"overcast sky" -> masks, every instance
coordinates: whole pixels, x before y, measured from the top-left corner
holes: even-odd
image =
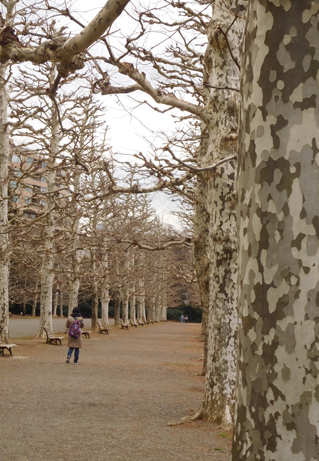
[[[165,141],[157,138],[156,133],[162,131],[169,134],[174,127],[174,121],[169,113],[163,114],[156,112],[145,104],[139,105],[131,99],[133,98],[137,100],[148,100],[155,107],[155,103],[142,92],[135,92],[131,97],[126,95],[115,95],[102,97],[102,102],[107,108],[105,116],[107,125],[109,126],[109,137],[110,143],[114,152],[133,155],[139,152],[146,154],[151,152],[149,143],[156,144],[158,147],[165,144]],[[166,194],[162,193],[153,194],[153,205],[162,221],[177,227],[178,223],[176,217],[172,215],[172,212],[177,210],[177,205],[172,202]],[[104,4],[106,0],[75,0],[74,7],[84,23],[91,21]],[[112,26],[112,32],[116,33],[117,30],[123,30],[127,33],[135,28],[134,22],[126,15],[124,11],[120,17]],[[137,3],[133,1],[132,6]]]

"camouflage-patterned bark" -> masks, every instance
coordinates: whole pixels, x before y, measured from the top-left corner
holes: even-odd
[[[250,0],[243,65],[243,81],[242,85],[243,113],[240,131],[239,194],[239,235],[240,241],[239,266],[239,299],[240,317],[238,379],[233,457],[236,461],[275,460],[319,460],[319,454],[319,179],[319,34],[318,25],[319,1],[280,1]]]
[[[194,265],[199,285],[202,314],[202,336],[204,343],[204,350],[202,375],[206,375],[207,365],[208,339],[208,323],[209,301],[209,260],[208,249],[209,245],[208,240],[209,214],[207,210],[207,179],[208,173],[204,171],[197,175],[196,179],[194,229],[194,245],[193,249]],[[202,123],[202,133],[200,146],[197,159],[197,165],[202,166],[204,157],[207,152],[208,144],[208,137],[206,124]]]
[[[208,188],[207,209],[210,215],[209,232],[209,257],[210,275],[209,288],[208,355],[205,394],[200,412],[202,417],[209,419],[225,426],[233,424],[234,396],[236,374],[237,304],[237,253],[236,210],[237,196],[235,188],[236,162],[232,161],[224,164],[210,174]],[[209,42],[205,58],[206,69],[208,76],[208,84],[219,89],[212,89],[207,107],[212,114],[212,121],[208,130],[209,145],[205,161],[210,164],[235,154],[237,145],[237,120],[239,99],[238,93],[228,88],[239,88],[239,73],[238,62],[244,26],[243,14],[244,8],[242,1],[232,0],[226,2],[222,0],[213,2],[213,20],[208,36]],[[227,31],[227,40],[224,38]],[[241,15],[236,18],[236,13]]]
[[[5,343],[9,343],[9,297],[8,293],[9,281],[9,276],[8,223],[8,203],[7,199],[8,193],[8,171],[9,149],[9,136],[7,122],[7,116],[8,98],[6,86],[6,65],[0,63],[0,194],[1,192],[0,201],[0,342]]]

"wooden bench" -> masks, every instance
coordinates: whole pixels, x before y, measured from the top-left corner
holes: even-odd
[[[108,334],[109,334],[109,327],[101,327],[100,323],[98,321],[97,323],[98,329],[98,333],[103,334],[103,333]]]
[[[46,332],[47,338],[46,343],[53,344],[54,342],[57,346],[58,342],[61,346],[62,344],[62,339],[64,339],[64,337],[58,337],[54,336],[51,330],[49,329],[44,328],[45,334]]]
[[[3,358],[4,356],[4,350],[7,349],[10,353],[11,356],[12,354],[12,353],[11,349],[17,345],[15,344],[0,344],[0,351],[2,352]]]
[[[90,339],[90,335],[91,331],[82,331],[82,336],[83,336]]]
[[[121,327],[121,329],[125,329],[129,330],[129,325],[124,323],[122,319],[120,319]]]
[[[136,320],[138,325],[143,326],[144,326],[144,322],[139,320],[138,317]]]
[[[132,321],[132,319],[130,319],[130,322],[131,326],[137,327],[139,325],[137,323]]]

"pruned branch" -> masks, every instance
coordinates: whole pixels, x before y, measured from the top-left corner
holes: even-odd
[[[48,61],[59,62],[58,69],[59,74],[64,77],[76,70],[83,68],[84,65],[82,53],[102,36],[122,12],[131,0],[108,0],[104,6],[96,16],[79,34],[67,40],[65,37],[58,37],[43,43],[37,47],[27,47],[21,44],[17,39],[15,32],[12,28],[4,35],[5,28],[0,37],[0,62],[4,63],[11,59],[14,62],[21,62],[30,61],[37,64],[43,63]]]

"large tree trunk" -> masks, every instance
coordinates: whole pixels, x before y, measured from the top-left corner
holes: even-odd
[[[224,426],[230,426],[233,422],[236,369],[237,309],[237,258],[236,207],[237,196],[235,186],[236,161],[231,161],[220,166],[209,174],[206,210],[210,215],[209,228],[209,301],[207,359],[205,395],[198,416],[215,422]],[[234,57],[238,61],[244,23],[243,19],[234,16],[243,11],[242,2],[237,0],[221,1],[213,2],[213,21],[208,34],[209,43],[206,52],[205,59],[208,84],[215,88],[211,92],[207,107],[212,114],[212,123],[207,129],[209,141],[205,162],[211,164],[236,154],[238,101],[235,92],[225,88],[239,87],[239,71]],[[227,41],[224,34],[228,30]]]
[[[202,314],[202,328],[201,332],[204,343],[204,353],[202,374],[206,375],[207,365],[208,329],[209,297],[209,268],[208,245],[208,237],[209,215],[207,209],[207,172],[197,174],[196,184],[195,201],[194,232],[194,245],[193,249],[194,265],[199,285]],[[207,132],[203,128],[200,151],[201,155],[197,158],[197,164],[202,167],[203,153],[207,153]]]
[[[9,138],[7,122],[7,116],[8,98],[6,86],[6,65],[0,64],[0,188],[1,192],[0,203],[0,342],[9,343],[9,296],[8,292],[9,280],[9,268],[8,213],[8,184],[7,180],[8,174],[9,146]]]
[[[239,188],[239,312],[240,316],[238,374],[233,460],[240,461],[271,460],[317,460],[319,451],[319,387],[318,380],[319,358],[319,276],[319,118],[318,114],[319,76],[318,1],[270,2],[251,0],[248,13],[245,48],[243,57],[242,106],[242,117],[240,129]]]

